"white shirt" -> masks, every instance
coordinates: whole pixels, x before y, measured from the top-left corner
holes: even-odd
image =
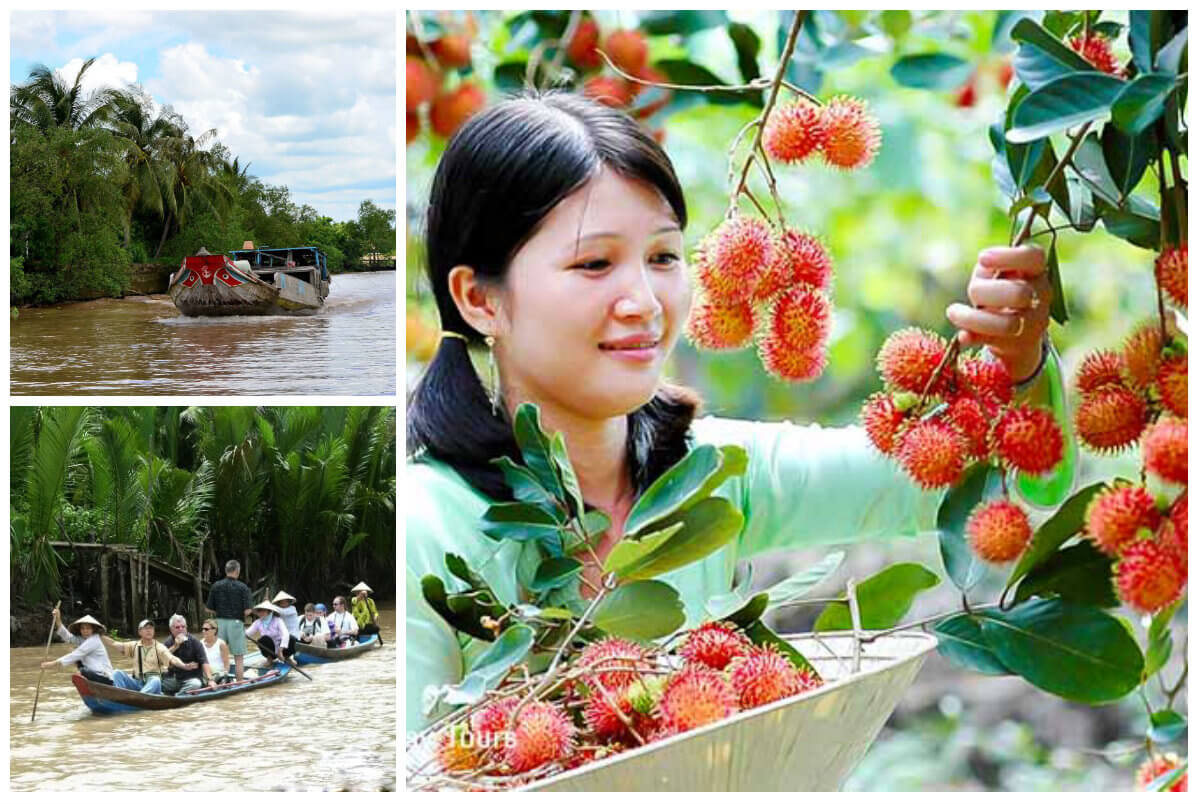
[[[91,636],[85,639],[72,633],[64,626],[60,625],[57,632],[64,642],[78,645],[77,649],[56,660],[63,666],[80,662],[87,669],[111,678],[115,672],[98,633],[94,632]]]
[[[329,616],[329,622],[334,625],[339,635],[346,634],[357,634],[358,630],[357,622],[352,614],[348,611],[344,611],[338,612],[336,611]]]

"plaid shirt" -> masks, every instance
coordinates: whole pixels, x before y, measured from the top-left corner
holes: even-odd
[[[209,609],[214,611],[219,619],[243,620],[246,610],[252,608],[253,604],[249,587],[239,580],[227,577],[211,585],[206,604]]]

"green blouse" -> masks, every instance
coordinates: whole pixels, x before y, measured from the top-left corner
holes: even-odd
[[[735,504],[744,516],[744,529],[733,542],[701,561],[662,576],[677,589],[685,605],[688,627],[700,623],[708,598],[731,591],[736,561],[771,551],[916,536],[935,530],[937,509],[944,491],[923,491],[914,485],[892,460],[876,452],[860,427],[833,428],[706,417],[692,423],[693,444],[740,444],[749,455],[745,475],[730,479],[715,492]],[[491,502],[448,466],[426,457],[406,464],[406,729],[417,732],[430,721],[421,712],[425,686],[455,683],[463,677],[465,660],[481,647],[474,638],[458,634],[423,600],[419,578],[430,573],[441,577],[449,591],[462,589],[465,585],[446,570],[443,556],[450,551],[463,557],[469,567],[485,579],[503,604],[517,604],[516,562],[523,546],[515,542],[496,542],[479,531],[479,520]],[[1060,421],[1066,421],[1060,381],[1056,369],[1050,382],[1039,381],[1029,393],[1052,405]],[[1066,471],[1074,477],[1074,449],[1069,447]]]

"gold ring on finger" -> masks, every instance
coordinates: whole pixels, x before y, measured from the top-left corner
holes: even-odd
[[[1016,332],[1012,337],[1020,337],[1023,333],[1025,326],[1025,318],[1022,316],[1018,316],[1017,319],[1018,323],[1018,327]]]

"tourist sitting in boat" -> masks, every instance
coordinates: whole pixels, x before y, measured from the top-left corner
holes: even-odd
[[[304,608],[304,617],[300,619],[298,629],[298,640],[303,643],[312,645],[325,648],[329,632],[327,622],[323,616],[318,616],[315,605],[309,602]]]
[[[161,643],[155,640],[155,626],[152,620],[144,619],[138,625],[139,640],[123,641],[112,640],[106,633],[99,636],[106,646],[116,649],[122,656],[134,658],[132,675],[117,669],[112,675],[115,686],[151,694],[162,694],[162,676],[170,666],[186,670],[196,670],[199,664],[193,662],[185,662],[171,652]]]
[[[204,620],[201,630],[201,643],[204,647],[214,679],[217,684],[222,684],[237,679],[235,675],[230,673],[231,655],[227,644],[218,634],[218,625],[215,617]]]
[[[352,613],[347,610],[345,597],[338,596],[333,599],[334,610],[328,619],[331,625],[332,637],[329,647],[336,648],[346,647],[357,643],[358,625],[356,620]]]
[[[216,685],[204,646],[200,641],[188,633],[186,618],[180,614],[173,614],[169,621],[171,633],[165,643],[168,650],[187,664],[195,663],[195,669],[168,668],[162,680],[162,693],[170,695],[175,695],[208,686],[212,689],[216,689]]]
[[[272,600],[279,608],[290,637],[293,642],[298,638],[299,628],[299,615],[295,605],[295,599],[282,589]]]
[[[113,678],[114,670],[99,635],[106,631],[106,627],[87,614],[64,629],[59,609],[57,605],[52,611],[57,633],[63,641],[79,647],[58,659],[43,661],[40,666],[43,670],[76,663],[78,672],[90,681],[110,685],[114,685]]]
[[[362,581],[350,591],[356,595],[350,608],[358,626],[358,634],[363,635],[379,634],[379,629],[377,624],[378,614],[375,602],[368,596],[373,590]]]
[[[245,632],[247,638],[253,640],[258,644],[263,655],[284,662],[294,653],[294,646],[282,617],[282,612],[274,603],[265,600],[254,607],[254,613],[258,618]]]

